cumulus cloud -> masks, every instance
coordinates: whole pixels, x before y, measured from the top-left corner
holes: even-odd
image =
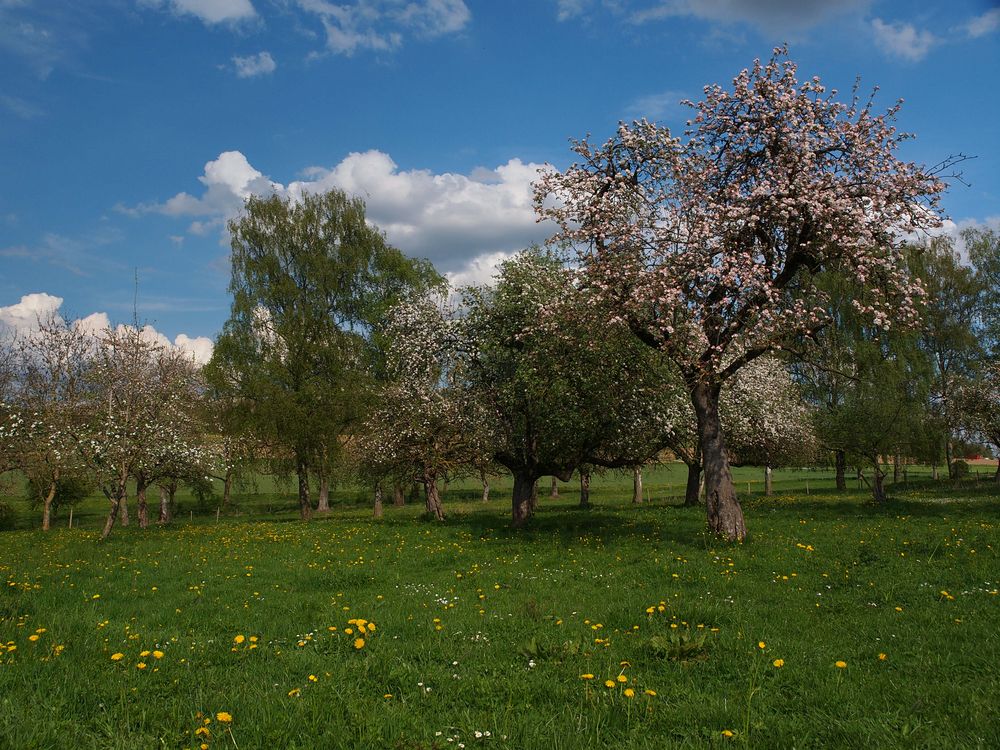
[[[306,179],[281,184],[262,175],[239,151],[225,152],[205,165],[204,173],[199,179],[206,188],[199,197],[183,192],[162,203],[142,205],[137,211],[152,211],[176,217],[198,217],[188,230],[197,233],[213,222],[216,227],[240,212],[248,195],[276,194],[298,200],[305,194],[337,188],[366,200],[368,219],[385,232],[390,242],[412,256],[429,258],[446,271],[462,269],[469,260],[489,253],[510,252],[545,239],[550,229],[536,223],[533,205],[532,183],[542,165],[514,159],[492,169],[478,168],[470,175],[424,170],[401,170],[388,154],[375,150],[350,154],[334,167],[312,167],[304,171]]]
[[[898,57],[911,62],[917,62],[925,58],[931,48],[939,42],[938,38],[931,32],[916,29],[912,24],[900,22],[887,23],[876,17],[871,21],[871,26],[877,41],[885,52],[892,56]]]
[[[21,297],[20,301],[11,305],[0,307],[0,333],[12,331],[18,333],[29,333],[37,328],[39,321],[51,318],[63,319],[60,312],[64,300],[60,297],[41,292],[28,294]],[[211,357],[213,346],[212,340],[206,337],[191,337],[181,332],[173,341],[150,325],[145,325],[141,330],[142,339],[169,348],[180,350],[188,354],[199,364],[206,364]],[[105,312],[95,312],[74,321],[81,330],[90,335],[98,335],[112,327],[112,322]],[[120,323],[116,328],[123,329]]]
[[[492,284],[501,264],[506,260],[512,257],[515,253],[500,251],[491,253],[486,253],[472,259],[460,270],[449,272],[445,274],[450,286],[456,288],[467,286],[482,286]]]
[[[188,15],[196,17],[207,25],[214,25],[222,23],[236,23],[254,19],[257,15],[256,10],[250,0],[140,0],[140,4],[151,7],[157,7],[168,6],[172,12],[178,15]]]
[[[233,56],[232,61],[238,78],[249,78],[269,74],[273,72],[277,67],[276,63],[268,51],[263,51],[255,55],[245,56]]]
[[[383,52],[399,48],[407,34],[428,39],[462,31],[472,17],[463,0],[414,0],[404,3],[397,0],[358,0],[353,3],[336,4],[325,0],[298,0],[299,7],[305,12],[318,18],[326,34],[326,47],[330,52],[349,56],[360,50]]]

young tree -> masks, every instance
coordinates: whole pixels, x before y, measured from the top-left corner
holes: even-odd
[[[982,291],[977,311],[976,329],[981,341],[982,346],[994,360],[1000,359],[1000,232],[992,228],[969,228],[964,231],[962,236],[967,248],[970,262],[975,272],[975,277]]]
[[[273,455],[289,455],[297,480],[301,518],[312,517],[308,475],[326,450],[328,461],[340,447],[340,438],[359,424],[365,415],[365,395],[371,383],[373,350],[369,334],[391,305],[404,294],[436,277],[428,265],[410,260],[386,244],[383,234],[366,222],[364,202],[337,190],[318,195],[304,195],[300,201],[250,196],[241,217],[229,223],[232,242],[232,312],[216,345],[208,374],[216,388],[232,387],[232,396],[245,408],[257,434],[274,447]]]
[[[746,537],[746,526],[731,477],[719,407],[721,386],[747,363],[827,324],[822,295],[811,279],[821,269],[840,268],[856,277],[865,292],[854,304],[881,325],[915,319],[920,287],[908,276],[895,233],[938,226],[937,200],[945,185],[927,169],[898,159],[895,153],[904,137],[892,124],[900,105],[878,116],[869,101],[840,102],[816,78],[800,83],[786,50],[778,48],[770,61],[739,73],[730,90],[708,85],[683,140],[647,121],[620,125],[617,134],[600,147],[581,140],[573,146],[581,161],[561,173],[551,169],[536,183],[536,206],[542,218],[552,218],[561,228],[554,239],[575,247],[588,284],[646,344],[668,355],[680,370],[691,395],[705,467],[709,526],[715,532],[734,541]]]

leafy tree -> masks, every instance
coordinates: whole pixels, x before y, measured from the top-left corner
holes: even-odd
[[[421,288],[437,277],[428,264],[412,261],[386,244],[383,234],[366,222],[364,202],[337,190],[292,201],[278,196],[249,198],[242,215],[228,224],[232,240],[231,314],[218,341],[207,374],[214,387],[232,397],[260,439],[269,445],[271,459],[290,465],[297,477],[301,518],[308,519],[312,512],[309,490],[309,471],[340,451],[342,437],[360,424],[365,415],[370,385],[378,370],[379,347],[371,333],[393,303],[414,288]]]
[[[750,361],[828,325],[824,299],[812,276],[822,269],[840,269],[856,278],[863,292],[854,304],[881,326],[915,319],[919,286],[908,276],[895,232],[938,226],[937,200],[945,184],[926,169],[895,157],[903,135],[892,125],[900,105],[876,115],[871,100],[842,103],[815,78],[800,83],[786,49],[777,49],[768,64],[757,62],[734,79],[731,91],[717,85],[707,86],[683,139],[645,120],[620,126],[616,135],[599,147],[582,140],[573,146],[581,161],[561,173],[552,169],[536,183],[536,206],[542,217],[554,219],[560,229],[554,239],[574,246],[587,283],[645,344],[665,353],[678,367],[691,394],[705,466],[708,521],[712,530],[730,539],[743,539],[747,529],[731,477],[719,404],[722,385]]]
[[[963,239],[967,248],[970,262],[975,271],[975,276],[982,290],[982,294],[978,311],[977,330],[984,348],[989,352],[993,360],[1000,359],[1000,232],[992,228],[968,228],[963,233]]]

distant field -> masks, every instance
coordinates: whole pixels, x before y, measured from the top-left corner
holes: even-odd
[[[559,500],[545,498],[531,527],[519,533],[508,528],[505,486],[496,480],[494,503],[474,501],[475,483],[449,487],[444,524],[420,521],[420,505],[388,509],[380,522],[345,489],[332,515],[306,524],[294,520],[291,494],[262,493],[238,499],[239,516],[215,517],[211,507],[164,528],[117,530],[103,546],[96,541],[101,504],[89,502],[80,510],[85,529],[0,532],[0,748],[446,748],[875,747],[995,747],[1000,733],[1000,562],[998,556],[1000,496],[989,482],[959,487],[915,479],[885,507],[874,509],[858,491],[834,495],[828,472],[780,471],[774,499],[746,499],[750,542],[724,546],[704,534],[703,510],[674,507],[685,475],[673,467],[646,473],[652,504],[630,505],[631,478],[609,476],[595,482],[593,511],[576,510],[575,486],[564,485]],[[738,482],[759,480],[759,471],[739,470]]]

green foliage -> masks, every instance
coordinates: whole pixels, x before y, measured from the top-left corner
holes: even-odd
[[[65,506],[75,506],[93,491],[93,487],[87,482],[85,477],[72,476],[59,479],[56,483],[56,489],[52,504],[53,510]],[[27,482],[25,488],[26,498],[33,509],[41,507],[49,490],[49,482],[31,478]]]
[[[959,459],[953,461],[951,465],[951,477],[954,479],[960,479],[967,478],[970,474],[970,468],[968,463],[964,460]]]
[[[648,648],[658,657],[674,661],[685,662],[705,659],[708,655],[706,643],[708,636],[708,630],[702,629],[693,631],[686,627],[678,627],[664,634],[650,637],[647,642]]]
[[[0,531],[6,531],[14,528],[16,521],[16,515],[13,507],[6,502],[0,501]]]

